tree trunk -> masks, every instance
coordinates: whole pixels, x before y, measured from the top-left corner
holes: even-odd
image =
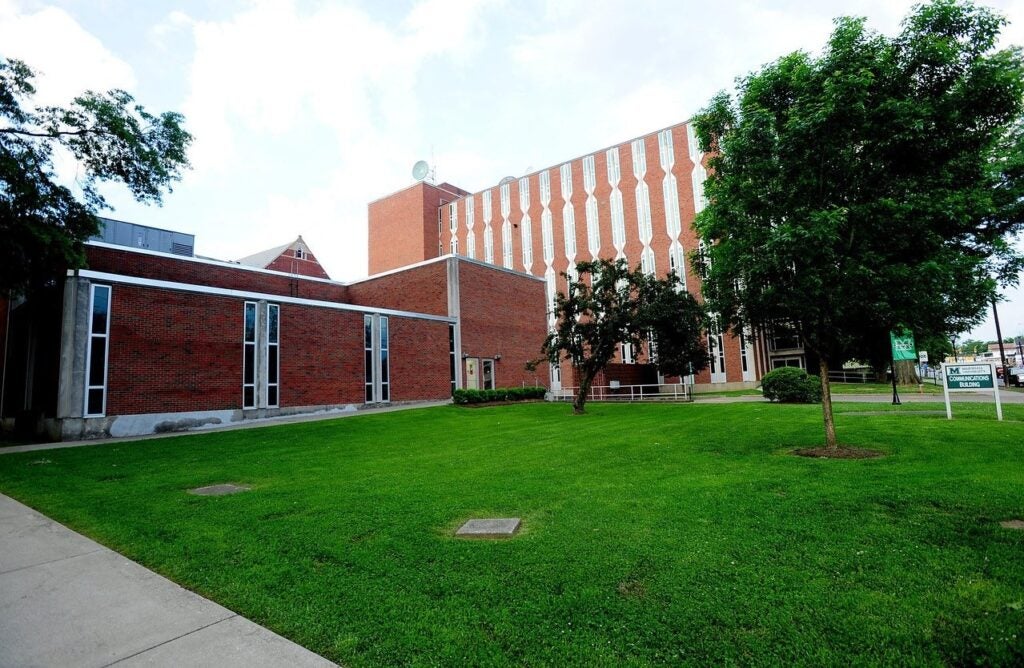
[[[573,402],[573,413],[577,415],[584,414],[587,395],[593,382],[594,374],[585,371],[580,381],[580,384]]]
[[[825,437],[826,447],[833,449],[838,448],[836,436],[830,389],[829,372],[828,360],[822,355],[819,359],[819,365],[820,379],[822,391],[822,407],[825,432]]]
[[[895,369],[897,384],[905,386],[910,385],[917,385],[921,382],[915,367],[915,363],[911,360],[902,360],[895,362]]]

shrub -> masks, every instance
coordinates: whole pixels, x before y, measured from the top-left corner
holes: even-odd
[[[769,401],[784,403],[817,403],[821,401],[821,395],[820,378],[815,375],[809,375],[802,369],[794,367],[782,367],[766,374],[762,379],[762,388],[763,394]]]
[[[503,388],[483,390],[467,389],[458,389],[453,392],[453,403],[460,405],[507,401],[517,401],[533,399],[543,399],[548,391],[543,387],[514,387],[510,388]]]

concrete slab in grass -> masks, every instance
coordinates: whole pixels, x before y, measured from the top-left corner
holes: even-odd
[[[1012,520],[1001,521],[1000,524],[1003,528],[1019,530],[1024,530],[1024,520],[1014,519]]]
[[[227,483],[206,486],[188,490],[189,494],[204,496],[220,496],[233,494],[248,491],[252,488],[246,485],[238,485]]]
[[[494,518],[492,519],[475,519],[465,522],[456,532],[456,537],[473,538],[501,538],[513,536],[519,529],[521,522],[520,518]]]

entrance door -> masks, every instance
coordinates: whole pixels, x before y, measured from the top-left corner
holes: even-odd
[[[482,362],[483,389],[495,389],[494,368],[494,361],[490,359],[484,359]]]
[[[479,360],[476,358],[468,358],[465,360],[466,374],[466,388],[475,390],[479,388]]]

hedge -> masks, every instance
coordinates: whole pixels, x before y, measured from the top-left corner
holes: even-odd
[[[518,401],[534,399],[543,399],[547,391],[545,387],[510,387],[485,390],[465,389],[458,389],[453,392],[453,402],[460,405],[510,401]]]

